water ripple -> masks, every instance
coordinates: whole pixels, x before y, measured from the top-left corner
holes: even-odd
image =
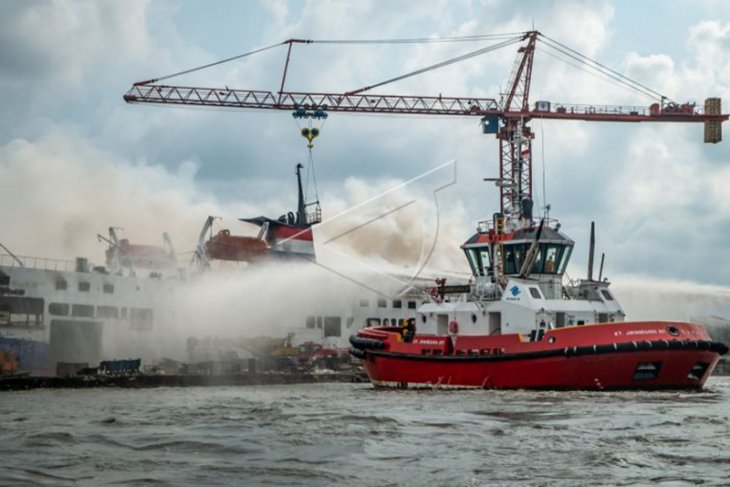
[[[365,384],[329,384],[141,390],[20,391],[0,394],[0,441],[3,451],[0,485],[154,485],[177,486],[218,485],[333,485],[398,486],[569,485],[726,485],[730,474],[727,437],[730,433],[730,378],[712,378],[705,392],[613,392],[445,391],[382,391]]]

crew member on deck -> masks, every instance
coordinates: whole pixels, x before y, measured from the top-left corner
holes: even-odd
[[[416,331],[415,324],[415,318],[410,318],[403,321],[403,327],[401,331],[402,337],[404,342],[409,343],[411,342],[414,336]]]

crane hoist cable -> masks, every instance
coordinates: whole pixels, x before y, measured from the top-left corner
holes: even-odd
[[[144,81],[135,83],[135,85],[141,85],[153,83],[167,79],[190,73],[239,59],[255,54],[269,50],[287,43],[288,42],[283,42],[264,47],[259,49],[224,59],[189,69]]]
[[[548,47],[582,64],[587,67],[596,71],[637,92],[652,98],[671,101],[668,97],[608,67],[553,39],[540,33],[540,39],[543,46]],[[550,54],[543,50],[541,51]]]
[[[312,153],[314,147],[313,140],[319,135],[327,120],[328,114],[323,110],[306,110],[301,108],[294,111],[292,116],[300,133],[307,141],[308,157],[307,172],[304,185],[305,199],[309,199],[309,190],[310,178],[313,182],[315,197],[315,204],[319,205],[319,199],[315,168]],[[321,122],[318,127],[313,126],[316,119]],[[306,122],[306,126],[302,127],[299,120]]]
[[[661,99],[653,94],[642,90],[632,85],[618,81],[606,73],[591,67],[582,63],[578,64],[545,49],[536,46],[537,51],[549,56],[589,75],[601,81],[612,83],[617,86],[633,91],[638,94],[653,100]]]
[[[379,39],[368,39],[364,40],[350,39],[321,40],[303,39],[291,39],[213,62],[196,67],[151,79],[135,83],[135,85],[142,85],[154,83],[164,80],[223,64],[259,53],[281,46],[294,43],[313,44],[337,44],[341,45],[372,44],[398,44],[419,43],[423,44],[432,43],[461,42],[474,42],[518,37],[522,38],[526,32],[515,33],[483,35],[423,38]]]
[[[309,196],[309,177],[311,172],[314,190],[314,195],[315,199],[313,203],[319,205],[318,185],[317,184],[316,174],[313,156],[312,155],[312,148],[308,148],[309,156],[308,160],[307,177],[307,182],[305,188],[305,192],[307,199]]]
[[[278,47],[288,45],[290,50],[294,43],[311,44],[366,45],[369,44],[419,44],[459,42],[477,42],[489,40],[502,40],[496,44],[479,49],[378,83],[345,93],[347,95],[353,95],[462,61],[522,41],[535,31],[522,31],[524,32],[462,36],[422,38],[364,39],[291,39],[220,60],[160,77],[134,83],[136,86],[149,84],[201,70],[240,59]],[[592,70],[597,74],[610,79],[617,84],[653,99],[658,99],[661,103],[672,102],[670,98],[600,63],[554,39],[537,31],[540,48],[537,49],[574,67],[588,73]],[[578,62],[582,67],[569,61]]]
[[[433,70],[466,60],[516,43],[522,41],[523,36],[517,36],[496,44],[489,46],[452,58],[390,79],[352,91],[346,92],[345,95],[354,95],[378,87],[424,73]]]
[[[492,34],[465,36],[442,37],[422,38],[370,39],[359,40],[355,39],[350,40],[346,39],[342,40],[311,40],[311,43],[328,44],[355,45],[384,44],[403,44],[418,43],[422,44],[433,43],[466,42],[474,42],[488,40],[493,40],[511,38],[517,36],[524,36],[527,32],[512,32],[514,33]]]

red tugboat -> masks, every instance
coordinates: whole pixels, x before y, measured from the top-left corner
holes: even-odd
[[[557,221],[546,218],[537,221],[532,214],[530,160],[530,131],[519,121],[515,127],[504,126],[502,132],[513,158],[501,161],[502,177],[496,181],[502,192],[502,211],[478,225],[477,233],[462,245],[473,274],[469,286],[447,286],[441,278],[431,293],[431,301],[421,306],[406,326],[385,326],[364,328],[350,338],[352,355],[361,359],[372,383],[378,387],[581,389],[701,389],[728,346],[712,340],[703,326],[691,323],[650,321],[625,323],[623,310],[609,289],[609,282],[601,277],[603,264],[597,280],[593,280],[594,229],[592,225],[587,279],[565,284],[563,278],[574,244],[561,230]]]
[[[521,226],[506,224],[503,214],[496,214],[491,225],[480,225],[479,231],[462,246],[471,266],[475,281],[469,286],[446,286],[442,279],[432,293],[432,302],[422,305],[406,326],[364,328],[351,337],[351,354],[361,359],[373,384],[380,387],[582,389],[700,389],[728,347],[722,343],[712,341],[703,326],[691,323],[650,321],[642,322],[623,322],[624,314],[605,280],[588,278],[575,285],[563,285],[563,275],[574,243],[558,230],[559,224],[533,223],[529,215],[523,215]],[[454,300],[455,293],[469,290]]]

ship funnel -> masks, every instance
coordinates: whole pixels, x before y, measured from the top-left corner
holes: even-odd
[[[593,280],[593,265],[594,261],[595,241],[595,222],[591,222],[590,243],[589,251],[588,268],[588,280],[591,281]]]

